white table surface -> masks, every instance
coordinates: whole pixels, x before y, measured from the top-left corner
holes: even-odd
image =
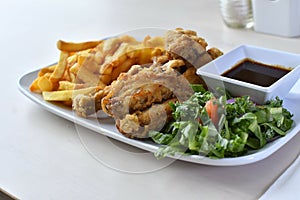
[[[60,39],[71,41],[81,41],[97,39],[132,29],[146,27],[157,27],[169,29],[180,27],[194,30],[206,39],[210,46],[215,46],[226,52],[238,45],[244,43],[296,53],[300,53],[300,38],[286,38],[257,33],[252,30],[230,29],[223,24],[219,14],[217,0],[190,0],[186,1],[172,0],[154,0],[150,1],[132,0],[87,0],[83,1],[75,0],[50,0],[46,1],[34,0],[12,0],[1,2],[0,7],[1,102],[2,108],[0,132],[0,188],[21,199],[209,199],[258,199],[287,168],[298,156],[300,148],[300,135],[295,136],[291,141],[271,156],[259,162],[243,166],[227,167],[218,167],[195,164],[179,161],[172,162],[165,166],[160,168],[156,166],[156,161],[149,156],[143,158],[131,159],[128,164],[125,157],[121,157],[128,146],[119,144],[123,147],[114,151],[106,137],[75,125],[42,109],[19,92],[17,86],[18,80],[23,74],[57,61],[59,52],[56,48],[56,41]],[[90,139],[95,142],[96,146],[102,147],[103,154],[112,164],[99,161],[92,156],[84,144],[80,135]],[[122,172],[122,167],[137,165],[149,172],[136,173],[128,172]],[[283,195],[287,198],[294,196],[295,190],[289,190]],[[145,166],[153,162],[150,170]],[[131,148],[135,152],[140,152],[136,149]],[[295,183],[300,184],[300,179]]]

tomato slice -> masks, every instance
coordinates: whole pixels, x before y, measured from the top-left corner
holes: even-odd
[[[206,102],[205,108],[214,125],[217,126],[219,121],[218,109],[218,105],[215,98],[213,98]]]

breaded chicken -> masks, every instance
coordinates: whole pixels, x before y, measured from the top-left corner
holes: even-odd
[[[205,87],[205,82],[196,74],[196,70],[200,67],[223,54],[219,49],[213,48],[206,50],[207,44],[203,38],[198,37],[194,31],[179,29],[167,31],[165,37],[165,52],[162,54],[153,58],[153,62],[145,65],[134,65],[130,67],[128,71],[120,74],[116,80],[102,90],[90,96],[78,96],[74,99],[73,108],[79,115],[85,117],[96,112],[101,109],[110,116],[115,119],[118,130],[127,137],[134,138],[143,138],[147,137],[150,130],[160,130],[172,117],[172,111],[169,103],[172,102],[187,100],[193,93],[190,84],[203,84]]]
[[[119,131],[128,137],[141,138],[147,137],[148,130],[156,130],[164,125],[164,122],[168,122],[171,116],[171,109],[168,102],[182,101],[187,100],[193,93],[189,83],[182,74],[178,73],[172,66],[172,61],[170,61],[163,65],[157,63],[147,66],[135,65],[126,73],[121,74],[116,81],[112,82],[110,91],[102,100],[102,110],[115,119]]]

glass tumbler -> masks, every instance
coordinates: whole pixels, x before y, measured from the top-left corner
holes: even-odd
[[[249,28],[253,27],[253,19],[252,4],[251,0],[219,0],[219,4],[221,15],[223,19],[223,20],[228,27],[235,28]]]

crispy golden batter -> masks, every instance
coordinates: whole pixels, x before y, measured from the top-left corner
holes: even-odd
[[[167,102],[172,101],[183,101],[188,99],[193,92],[192,91],[187,80],[171,66],[174,66],[174,61],[170,61],[162,65],[157,63],[147,66],[135,65],[126,73],[121,74],[116,81],[111,84],[111,90],[102,100],[102,110],[114,118],[118,127],[119,131],[128,137],[145,138],[149,130],[155,130],[162,127],[163,122],[168,122],[170,118],[171,110]]]
[[[173,98],[158,104],[155,104],[147,109],[143,111],[141,111],[131,114],[127,114],[124,118],[116,120],[116,126],[121,133],[125,136],[131,138],[147,138],[148,136],[148,132],[151,130],[160,130],[171,118],[172,110],[168,103],[172,102],[174,103],[178,100],[175,98]]]

